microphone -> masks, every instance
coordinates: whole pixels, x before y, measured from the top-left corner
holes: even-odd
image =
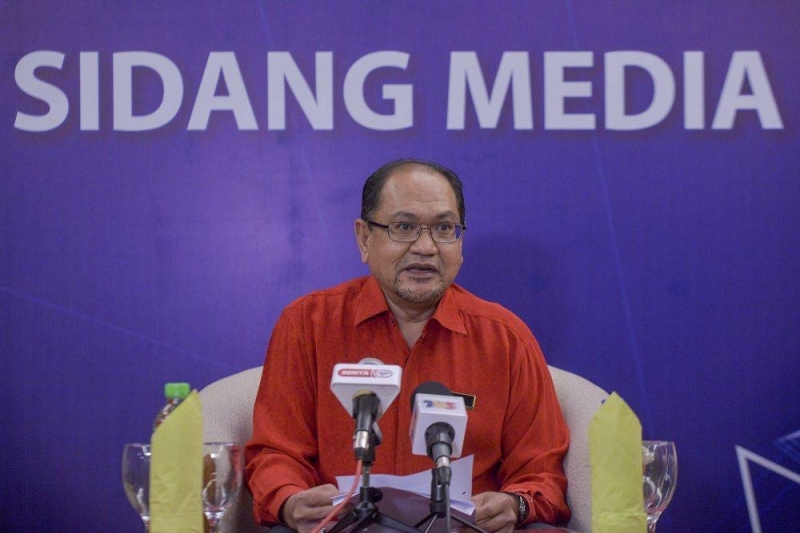
[[[463,398],[452,395],[449,389],[439,382],[424,382],[416,388],[411,398],[412,418],[410,433],[412,444],[412,453],[418,455],[428,455],[434,462],[440,484],[450,484],[450,459],[460,457],[462,450],[467,420],[467,416]]]
[[[354,434],[354,452],[357,459],[363,459],[369,448],[369,438],[374,424],[399,394],[402,374],[402,368],[396,365],[384,365],[380,360],[373,358],[364,358],[357,364],[349,364],[341,363],[334,366],[331,382],[331,389],[335,396],[356,421],[356,428]]]

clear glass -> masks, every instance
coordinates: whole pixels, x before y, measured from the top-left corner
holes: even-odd
[[[204,467],[202,496],[204,511],[211,533],[218,531],[219,523],[227,509],[232,505],[242,485],[243,469],[243,451],[240,444],[231,442],[217,442],[213,443],[204,443],[204,456],[203,463]]]
[[[125,445],[122,460],[122,478],[125,492],[129,502],[142,518],[146,532],[149,531],[150,514],[149,505],[150,473],[150,466],[151,452],[149,444],[133,443]]]
[[[659,441],[647,440],[642,442],[643,460],[643,479],[644,505],[647,515],[648,533],[656,532],[656,524],[659,518],[670,502],[674,493],[677,479],[678,467],[675,443],[670,441]]]

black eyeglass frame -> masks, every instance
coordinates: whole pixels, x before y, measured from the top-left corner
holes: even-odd
[[[454,240],[446,241],[439,240],[432,234],[432,228],[436,225],[429,226],[419,225],[418,231],[416,237],[412,240],[400,240],[393,238],[390,229],[390,225],[382,224],[365,218],[365,221],[368,225],[380,228],[386,231],[389,239],[395,242],[412,243],[417,241],[420,237],[423,230],[427,230],[433,242],[440,243],[452,243],[460,241],[467,228],[466,225],[458,223],[452,223],[456,228],[460,228],[460,234],[457,230],[458,237]],[[405,222],[392,222],[389,224],[402,223],[407,223]],[[418,224],[409,222],[406,224],[414,225]]]

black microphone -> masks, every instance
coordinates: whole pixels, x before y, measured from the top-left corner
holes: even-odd
[[[402,369],[395,365],[385,365],[379,360],[372,358],[364,358],[357,364],[335,364],[331,382],[331,390],[346,410],[351,413],[356,422],[356,428],[354,434],[354,452],[357,459],[363,459],[369,450],[370,435],[377,427],[375,423],[398,394],[400,389]]]
[[[412,418],[411,431],[412,453],[419,455],[427,455],[434,461],[439,484],[449,484],[451,475],[450,464],[451,457],[459,457],[463,444],[467,416],[463,398],[452,395],[449,389],[440,382],[423,382],[416,388],[411,398]]]
[[[352,411],[356,424],[354,435],[354,449],[356,458],[364,458],[369,448],[369,440],[370,434],[373,430],[373,423],[382,415],[380,398],[373,392],[368,390],[363,390],[356,393],[352,400]]]

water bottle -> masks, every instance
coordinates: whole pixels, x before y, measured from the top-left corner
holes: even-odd
[[[166,403],[159,412],[154,420],[153,431],[166,419],[189,394],[191,389],[189,383],[181,382],[175,382],[173,383],[166,383],[164,388],[166,400]]]

